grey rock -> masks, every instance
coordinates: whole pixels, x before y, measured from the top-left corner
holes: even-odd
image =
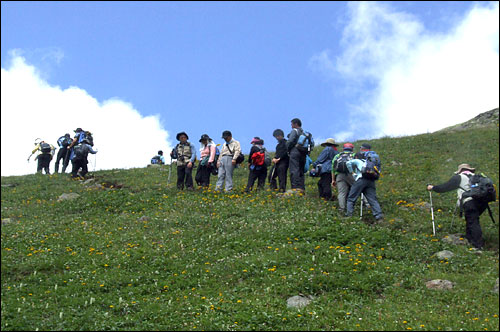
[[[6,225],[11,223],[14,221],[10,218],[4,218],[6,219],[1,219],[1,225]]]
[[[445,250],[438,252],[434,255],[439,259],[449,259],[453,257],[454,255],[454,253],[450,251],[446,250]]]
[[[59,195],[58,201],[69,200],[75,199],[79,197],[80,197],[80,195],[76,193],[65,193],[60,196]]]
[[[313,299],[313,297],[309,295],[309,296],[302,295],[298,295],[292,297],[287,300],[287,307],[290,308],[299,308],[307,306]]]
[[[448,280],[435,279],[437,280],[433,280],[426,282],[426,286],[428,289],[445,290],[449,290],[453,288],[455,284],[455,283],[452,282]]]

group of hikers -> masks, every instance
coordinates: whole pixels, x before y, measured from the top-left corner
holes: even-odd
[[[384,221],[384,216],[376,194],[376,181],[380,178],[381,166],[380,157],[368,143],[362,143],[357,153],[353,144],[349,142],[343,144],[342,151],[338,151],[339,146],[332,137],[320,144],[324,147],[314,163],[309,155],[314,146],[314,141],[310,133],[302,129],[302,121],[295,117],[291,122],[291,129],[286,138],[283,129],[274,129],[273,136],[278,140],[273,159],[264,146],[264,140],[256,136],[250,142],[252,146],[246,159],[249,173],[245,192],[250,192],[257,180],[257,189],[264,189],[267,178],[271,189],[286,193],[288,173],[292,192],[305,193],[305,173],[318,178],[319,197],[328,201],[337,199],[340,212],[346,217],[352,217],[357,200],[361,197],[363,205],[370,207],[376,224]],[[233,138],[232,134],[228,129],[222,132],[223,143],[221,149],[207,133],[200,136],[199,162],[196,168],[197,151],[186,132],[180,132],[175,136],[179,142],[170,153],[171,161],[175,158],[177,167],[177,189],[194,190],[192,171],[197,168],[194,180],[200,188],[209,188],[211,175],[217,175],[215,191],[231,192],[233,188],[233,170],[245,161],[240,142]],[[461,164],[453,177],[446,183],[439,185],[427,185],[426,190],[440,193],[456,190],[458,198],[457,205],[465,215],[466,223],[466,232],[465,237],[476,249],[481,249],[484,245],[479,217],[487,208],[493,221],[488,203],[496,200],[496,191],[490,178],[475,173],[475,168],[467,164]],[[84,179],[88,171],[88,154],[98,153],[93,148],[93,138],[90,132],[77,127],[73,139],[68,132],[57,140],[59,147],[55,164],[55,173],[59,172],[59,164],[62,160],[62,174],[72,161],[71,178]],[[33,151],[28,158],[28,162],[33,154],[38,153],[34,160],[38,160],[37,172],[49,174],[49,165],[57,149],[51,144],[37,138]],[[151,164],[167,164],[161,150],[151,159]],[[332,192],[332,187],[337,187],[337,198]]]
[[[74,130],[75,134],[72,139],[68,132],[57,140],[59,148],[55,163],[55,173],[59,172],[59,165],[62,161],[62,173],[65,173],[70,161],[72,165],[71,177],[83,179],[88,172],[88,153],[94,154],[98,151],[93,149],[93,138],[91,133],[80,128]],[[34,141],[35,147],[28,158],[28,163],[33,154],[37,154],[35,158],[38,161],[37,172],[42,174],[42,169],[46,174],[50,174],[49,167],[50,163],[54,156],[56,148],[51,144],[39,138]]]
[[[246,159],[249,172],[245,192],[250,192],[253,188],[256,180],[258,189],[264,189],[267,178],[271,189],[286,192],[288,172],[290,176],[291,190],[305,193],[305,176],[308,171],[311,176],[319,177],[318,184],[319,197],[328,201],[337,199],[340,212],[346,217],[352,217],[357,200],[361,197],[362,204],[370,208],[377,224],[384,222],[384,216],[376,194],[376,181],[380,178],[381,164],[380,157],[368,143],[363,143],[356,152],[353,144],[348,142],[343,144],[342,151],[338,151],[338,145],[333,138],[328,138],[321,144],[324,148],[314,162],[308,157],[315,144],[311,134],[303,130],[301,120],[295,117],[291,122],[291,130],[286,138],[282,129],[274,129],[273,136],[278,140],[273,159],[264,147],[264,140],[256,136],[250,142],[252,146]],[[445,184],[434,186],[428,185],[426,190],[440,192],[457,190],[459,209],[464,212],[466,221],[466,232],[465,237],[476,249],[481,249],[484,244],[479,217],[488,208],[488,202],[496,200],[496,193],[490,178],[474,176],[475,169],[467,164],[461,164],[453,177]],[[200,139],[200,158],[195,177],[196,184],[204,189],[210,185],[210,175],[217,175],[215,191],[220,192],[224,188],[227,193],[233,191],[233,170],[246,160],[241,150],[240,142],[234,139],[231,132],[227,130],[222,133],[223,144],[221,150],[208,134],[203,134]],[[170,154],[171,159],[177,159],[177,189],[194,190],[192,174],[198,156],[195,147],[190,141],[187,132],[180,132],[175,136],[179,142]],[[487,179],[488,199],[475,197],[471,192],[472,177]],[[152,158],[152,163],[166,164],[162,151],[158,151],[158,155]],[[332,193],[332,186],[337,188],[337,198]]]

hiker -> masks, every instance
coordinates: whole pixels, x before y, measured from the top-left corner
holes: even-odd
[[[371,175],[371,168],[368,163],[368,160],[373,152],[370,145],[366,143],[363,143],[360,148],[360,152],[356,154],[355,159],[347,161],[346,165],[349,171],[353,176],[355,181],[350,190],[347,200],[347,206],[346,217],[351,217],[353,214],[355,204],[359,196],[363,193],[370,205],[373,214],[375,218],[375,223],[380,223],[384,221],[384,217],[379,203],[376,196],[376,187],[375,185],[376,177]]]
[[[34,143],[35,147],[32,152],[28,158],[28,162],[33,154],[38,153],[34,160],[38,160],[37,169],[37,173],[42,173],[43,169],[48,176],[50,173],[49,168],[50,162],[52,159],[55,151],[55,147],[51,144],[37,138]]]
[[[89,140],[85,138],[78,145],[74,146],[73,150],[74,156],[72,160],[72,167],[71,178],[84,178],[88,172],[88,166],[87,168],[88,161],[87,157],[89,152],[93,154],[97,154],[97,150],[93,150]],[[79,172],[80,168],[82,170]]]
[[[279,181],[279,192],[286,192],[287,173],[289,165],[289,158],[286,143],[288,142],[284,137],[284,133],[282,129],[277,129],[272,133],[278,142],[276,146],[276,150],[274,158],[272,160],[273,165],[272,169],[270,173],[270,186],[273,191],[277,189],[276,177]]]
[[[221,191],[225,181],[225,191],[228,192],[232,191],[233,187],[233,172],[236,165],[241,162],[241,147],[240,143],[232,138],[232,133],[227,130],[222,133],[222,137],[225,141],[221,150],[220,157],[217,163],[218,173],[218,178],[215,191]]]
[[[245,190],[247,193],[251,191],[256,179],[258,179],[258,189],[260,190],[264,189],[265,184],[267,175],[267,167],[268,165],[265,160],[268,155],[266,150],[263,146],[264,142],[260,137],[254,137],[251,142],[252,147],[250,151],[248,159],[248,163],[249,173],[247,186]],[[270,159],[268,160],[269,164],[270,164]]]
[[[336,155],[332,161],[332,186],[337,187],[339,207],[341,213],[345,214],[346,208],[347,197],[349,193],[351,186],[355,183],[354,179],[352,175],[347,168],[347,161],[354,159],[354,145],[351,143],[345,143],[343,146],[343,152]]]
[[[71,144],[66,148],[71,151],[68,153],[67,158],[72,161],[73,160],[75,155],[73,147],[83,141],[83,139],[87,139],[88,144],[92,146],[93,146],[93,139],[91,134],[89,131],[85,131],[81,128],[80,127],[75,130],[74,129],[75,135]]]
[[[288,134],[287,149],[289,156],[289,165],[291,185],[292,190],[296,190],[300,191],[305,192],[305,181],[304,170],[306,159],[307,152],[300,149],[298,145],[298,141],[300,137],[304,132],[302,128],[301,129],[302,124],[300,119],[294,117],[291,122],[292,131]]]
[[[318,182],[319,197],[329,201],[333,199],[331,186],[332,182],[332,175],[331,171],[332,167],[332,160],[338,153],[337,149],[338,145],[333,138],[329,138],[320,145],[325,147],[318,157],[316,161],[312,163],[313,167],[316,169],[316,173],[320,175],[320,179]]]
[[[468,164],[460,164],[457,171],[455,173],[447,182],[439,185],[427,184],[427,190],[442,193],[454,190],[457,190],[457,195],[458,197],[457,204],[460,208],[460,212],[464,211],[466,222],[466,233],[465,237],[476,249],[481,250],[484,245],[484,241],[480,224],[480,216],[488,207],[488,202],[480,201],[470,197],[465,197],[464,192],[465,192],[471,189],[469,179],[475,174],[475,169]]]
[[[60,160],[61,161],[62,159],[62,173],[65,173],[67,167],[69,163],[69,158],[67,158],[68,153],[68,149],[67,148],[71,143],[72,141],[69,133],[64,134],[66,135],[60,137],[57,142],[59,146],[59,149],[55,163],[55,173],[58,173]]]
[[[181,132],[176,135],[176,139],[181,142],[172,150],[171,155],[172,158],[177,159],[177,189],[183,190],[185,185],[186,189],[193,190],[193,185],[192,172],[196,157],[196,151],[194,145],[188,141],[189,137],[185,132]]]
[[[210,181],[210,176],[213,170],[217,166],[214,164],[216,152],[216,145],[213,141],[207,134],[203,134],[199,141],[201,145],[200,148],[200,160],[195,178],[195,180],[198,186],[205,188],[209,187]]]
[[[157,154],[151,160],[151,164],[165,165],[165,159],[163,155],[163,151],[161,150],[159,150]]]

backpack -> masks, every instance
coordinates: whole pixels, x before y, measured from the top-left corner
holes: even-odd
[[[466,191],[462,194],[462,200],[465,198],[470,197],[479,202],[489,203],[496,200],[496,191],[492,179],[488,177],[481,173],[480,175],[478,174],[471,175],[469,178],[469,183],[470,189]]]
[[[309,132],[303,131],[303,133],[299,136],[296,147],[300,150],[298,151],[304,152],[308,154],[313,150],[315,144],[311,133]]]
[[[163,163],[160,156],[158,155],[154,156],[151,160],[151,164],[163,164]]]
[[[49,153],[51,152],[51,148],[50,144],[46,143],[41,143],[40,145],[40,149],[42,153]]]
[[[262,148],[258,151],[253,153],[251,157],[252,163],[252,165],[259,166],[263,166],[265,163],[265,152],[266,152],[264,148]]]
[[[267,168],[268,167],[271,165],[272,161],[272,159],[269,152],[264,147],[265,156],[264,160],[264,164]]]
[[[333,169],[338,172],[341,173],[345,173],[345,174],[349,173],[348,169],[346,165],[347,161],[352,160],[353,158],[352,152],[342,152],[337,159],[336,158],[333,164]]]
[[[236,159],[236,164],[239,164],[243,162],[245,158],[243,153],[241,151],[240,154]],[[233,155],[233,153],[229,147],[229,146],[226,142],[226,145],[231,155]]]
[[[362,177],[371,180],[378,180],[380,176],[381,167],[381,163],[379,155],[376,152],[372,151],[368,151],[364,153],[366,160],[366,164],[363,168],[361,172],[362,172]]]
[[[76,159],[81,160],[86,158],[86,155],[84,149],[83,144],[79,144],[75,146],[74,147],[73,149],[74,153],[74,159]]]
[[[87,139],[89,145],[91,146],[95,145],[93,143],[93,138],[92,134],[88,131],[81,131],[79,136],[78,141],[77,143],[81,143],[84,139]]]
[[[66,148],[70,143],[71,145],[71,139],[70,139],[65,136],[61,136],[58,140],[57,142],[60,148]]]
[[[219,158],[220,154],[220,150],[216,144],[215,151],[215,153],[214,162],[212,163],[216,164]],[[216,168],[215,166],[214,168]]]

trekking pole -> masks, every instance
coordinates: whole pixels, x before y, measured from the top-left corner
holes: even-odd
[[[171,175],[172,161],[172,157],[170,157],[170,161],[169,172],[167,183],[167,187],[168,187],[170,180]]]
[[[455,216],[458,206],[459,205],[455,205],[455,208],[452,216],[452,220],[450,228],[450,230],[454,228],[453,227]]]
[[[363,206],[364,196],[362,192],[361,195],[361,201],[360,199],[361,203],[360,214],[360,219],[362,219],[363,213]]]
[[[96,154],[94,154],[94,159],[93,172],[95,172],[96,168]]]
[[[435,228],[434,215],[433,211],[432,194],[430,190],[429,193],[430,197],[431,211],[432,220],[433,232],[434,237],[436,233],[435,232]]]

